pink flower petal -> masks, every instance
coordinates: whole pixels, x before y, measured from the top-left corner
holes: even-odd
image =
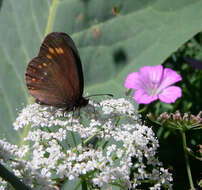
[[[139,80],[140,82],[139,77],[139,73],[135,72],[133,72],[129,74],[126,79],[125,82],[124,86],[127,88],[132,89],[137,89],[135,88],[137,85],[136,84]],[[139,87],[139,85],[137,86]]]
[[[141,89],[137,90],[136,90],[133,97],[134,97],[135,100],[140,104],[148,104],[158,99],[158,96],[157,95],[151,96],[145,91]]]
[[[180,87],[175,86],[171,86],[163,90],[161,94],[159,94],[159,97],[160,101],[167,103],[173,103],[177,100],[176,99],[182,96],[182,91]]]
[[[160,87],[159,87],[161,90],[181,80],[182,80],[181,76],[175,71],[171,69],[167,68],[165,68],[164,71],[163,77]]]
[[[149,80],[145,82],[155,83],[159,83],[161,80],[163,72],[163,68],[162,65],[158,65],[156,66],[147,66],[140,68],[140,75],[141,75],[143,80],[146,80],[144,79]]]

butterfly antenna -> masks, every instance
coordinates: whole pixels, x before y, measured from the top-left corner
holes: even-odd
[[[94,95],[90,95],[84,98],[88,98],[94,96],[108,96],[113,97],[113,94],[92,94]]]

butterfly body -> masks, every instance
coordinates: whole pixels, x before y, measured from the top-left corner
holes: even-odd
[[[65,33],[53,32],[46,36],[41,46],[37,57],[33,58],[29,63],[25,75],[25,79],[28,90],[31,95],[35,98],[37,103],[56,107],[65,109],[67,111],[71,111],[79,107],[85,106],[88,104],[88,100],[83,97],[83,90],[84,86],[83,75],[82,67],[80,57],[76,47],[72,39]]]

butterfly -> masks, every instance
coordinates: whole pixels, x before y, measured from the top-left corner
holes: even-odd
[[[31,60],[28,65],[25,74],[25,81],[29,92],[35,99],[38,104],[46,105],[64,109],[66,111],[72,111],[80,107],[86,106],[88,103],[88,99],[86,99],[82,96],[83,94],[84,83],[82,67],[80,57],[77,49],[73,41],[70,36],[65,33],[57,32],[52,32],[46,36],[44,40],[41,45],[38,55]]]

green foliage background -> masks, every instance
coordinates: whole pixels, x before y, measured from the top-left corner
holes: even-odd
[[[18,1],[14,0],[0,0],[0,137],[5,138],[11,142],[21,144],[22,136],[28,131],[15,132],[11,126],[16,117],[19,110],[30,101],[24,81],[24,72],[28,63],[38,52],[41,43],[45,35],[53,31],[66,32],[72,37],[79,50],[83,65],[85,84],[85,91],[90,94],[101,93],[112,93],[117,97],[124,97],[124,80],[129,73],[136,70],[145,65],[157,65],[162,63],[183,44],[195,35],[202,30],[202,0],[196,0],[118,0],[22,0]],[[170,61],[174,64],[181,64],[178,62]]]
[[[20,110],[23,106],[27,104],[29,96],[24,81],[24,74],[27,63],[38,53],[41,42],[46,34],[52,31],[61,31],[70,34],[74,40],[79,50],[83,65],[85,81],[85,90],[88,94],[103,92],[112,93],[119,97],[124,96],[124,80],[127,74],[145,65],[155,65],[160,64],[174,51],[202,29],[202,2],[199,0],[172,0],[168,1],[164,0],[110,0],[106,1],[94,0],[23,0],[19,1],[11,0],[1,0],[0,7],[0,110],[0,136],[4,137],[13,142],[19,142],[23,133],[19,133],[12,130],[12,122],[15,120],[17,113],[16,109]],[[112,9],[118,10],[114,15]]]

